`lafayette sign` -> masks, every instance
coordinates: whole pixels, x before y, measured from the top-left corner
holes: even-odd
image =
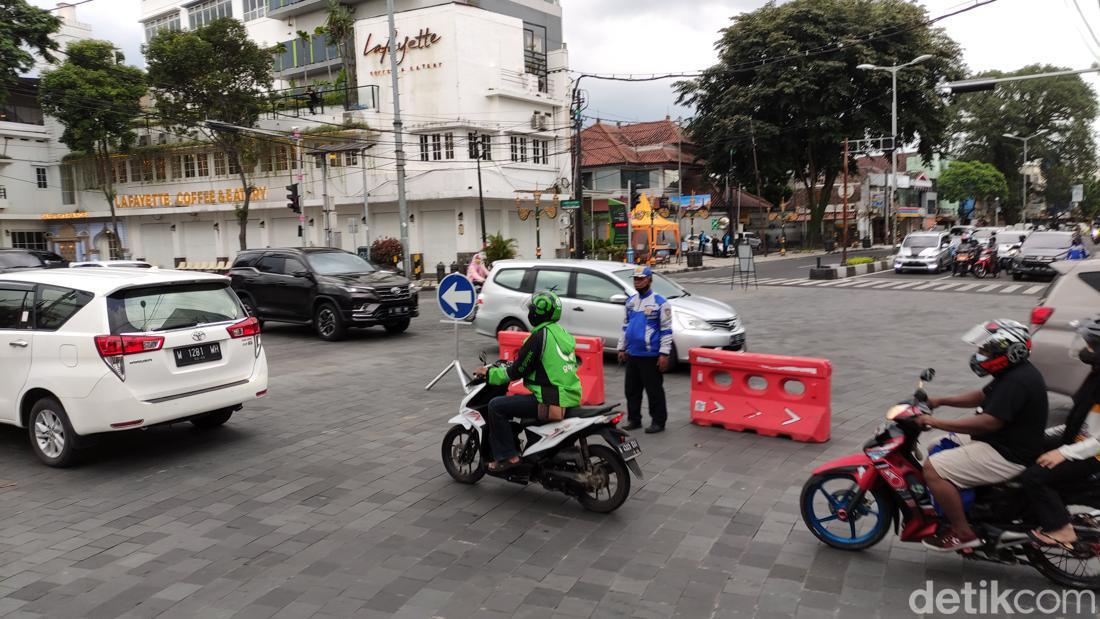
[[[148,194],[117,195],[115,199],[115,207],[120,208],[146,208],[187,206],[203,204],[222,204],[244,202],[244,192],[242,188],[203,191],[179,192],[174,195],[168,193]],[[266,199],[267,187],[256,187],[250,192],[250,201],[261,201]]]
[[[428,49],[440,41],[442,37],[428,28],[421,28],[415,37],[405,36],[403,41],[396,48],[396,58],[398,66],[403,64],[409,52],[415,49]],[[366,42],[364,46],[363,55],[367,57],[377,55],[381,65],[385,61],[387,55],[392,51],[389,39],[382,43],[374,42],[373,34],[368,34]],[[395,38],[400,39],[399,35]]]

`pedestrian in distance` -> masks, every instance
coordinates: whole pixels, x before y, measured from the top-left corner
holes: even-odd
[[[729,249],[731,242],[731,238],[729,232],[726,232],[722,240],[722,255],[727,258],[729,254]]]
[[[481,286],[486,280],[488,276],[488,271],[484,265],[482,255],[478,253],[473,256],[467,270],[466,276],[477,286]]]
[[[1089,254],[1083,243],[1082,239],[1079,235],[1075,235],[1072,240],[1072,244],[1067,254],[1067,260],[1083,260],[1089,257]]]
[[[641,266],[634,269],[633,284],[637,292],[626,301],[622,336],[618,343],[618,361],[626,366],[625,386],[628,420],[625,430],[634,430],[642,427],[641,407],[643,391],[648,399],[651,425],[644,430],[648,434],[663,432],[667,421],[666,399],[663,384],[663,374],[668,368],[672,345],[671,308],[667,300],[652,290],[653,273],[649,267]]]
[[[720,240],[716,237],[712,237],[711,241],[712,247],[712,255],[718,258],[720,250]]]
[[[698,238],[699,246],[699,253],[705,253],[705,249],[707,238],[705,232],[701,232]]]
[[[320,102],[320,96],[312,86],[309,86],[306,91],[307,104],[309,109],[309,114],[316,114],[316,109]]]

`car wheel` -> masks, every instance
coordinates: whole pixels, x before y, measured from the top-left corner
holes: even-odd
[[[394,334],[399,334],[405,332],[409,328],[411,321],[407,319],[402,321],[384,324],[384,327],[387,333]]]
[[[330,302],[323,302],[316,307],[313,324],[318,335],[322,340],[329,341],[338,341],[344,338],[346,333],[346,329],[342,315],[336,306]]]
[[[503,320],[498,327],[497,331],[510,331],[523,332],[527,331],[526,326],[520,321],[513,318]]]
[[[70,466],[76,462],[76,436],[61,404],[51,396],[39,399],[32,407],[28,420],[28,431],[31,444],[36,456],[46,465],[60,468]]]
[[[195,418],[191,419],[191,423],[196,427],[202,429],[211,429],[219,427],[225,424],[231,417],[234,411],[233,407],[210,412]]]
[[[1014,281],[1020,281],[1023,279],[1023,275],[1020,273],[1013,272],[1015,273],[1012,273],[1012,277]]]
[[[247,314],[252,317],[256,318],[261,328],[263,328],[264,321],[260,316],[251,297],[247,296],[242,296],[241,301]]]

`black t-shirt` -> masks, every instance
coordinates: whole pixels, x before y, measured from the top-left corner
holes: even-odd
[[[995,416],[1006,424],[1001,429],[982,435],[974,435],[972,439],[988,443],[1007,460],[1029,467],[1041,455],[1048,414],[1048,401],[1045,382],[1040,372],[1028,361],[1007,370],[997,376],[983,390],[985,397],[981,412]]]

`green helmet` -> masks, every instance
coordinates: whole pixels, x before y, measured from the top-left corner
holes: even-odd
[[[534,293],[527,302],[528,316],[528,320],[532,327],[536,327],[547,322],[556,322],[561,319],[562,309],[562,304],[560,299],[554,292],[547,290]]]

